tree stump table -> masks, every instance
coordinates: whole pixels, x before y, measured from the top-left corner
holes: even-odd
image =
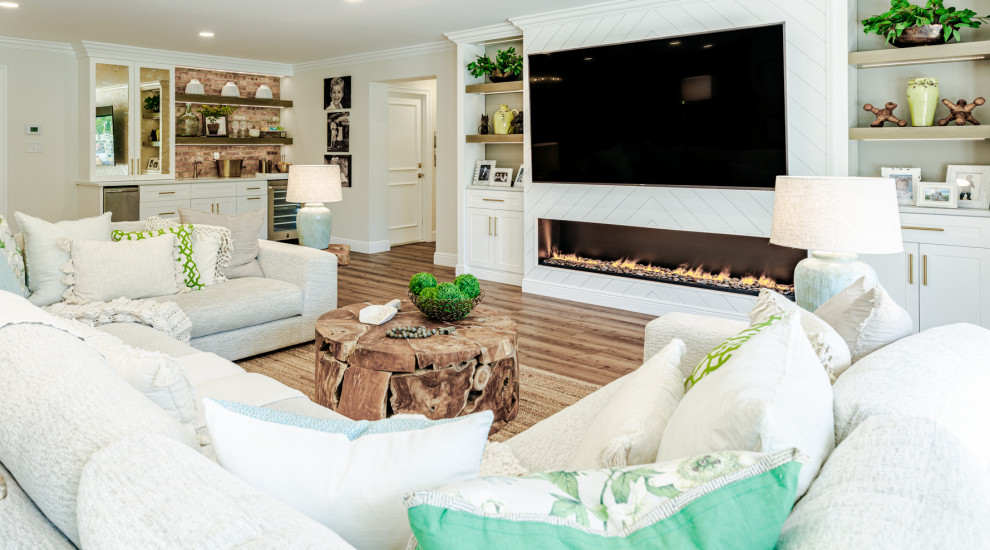
[[[477,306],[467,317],[455,322],[437,322],[427,319],[410,301],[403,301],[400,310],[392,320],[377,327],[359,322],[359,312],[371,302],[350,305],[325,314],[316,322],[316,402],[354,420],[380,420],[395,414],[422,414],[431,419],[451,418],[484,410],[493,410],[495,417],[490,433],[495,433],[518,413],[519,391],[516,326],[514,321],[485,306]],[[428,328],[454,327],[456,332],[418,339],[391,339],[385,333],[393,327],[421,325]]]

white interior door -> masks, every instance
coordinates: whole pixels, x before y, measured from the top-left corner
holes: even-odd
[[[389,238],[392,246],[424,240],[424,220],[422,204],[423,168],[423,117],[424,107],[422,98],[389,96],[389,148],[388,152]]]
[[[7,125],[7,67],[4,65],[0,65],[0,215],[7,217],[12,213],[8,211],[7,192],[7,149],[6,145]]]

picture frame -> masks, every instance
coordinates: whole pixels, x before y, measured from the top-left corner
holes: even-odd
[[[146,170],[149,172],[156,171],[160,170],[160,159],[156,157],[151,157],[153,158],[149,158],[148,163]]]
[[[526,172],[527,170],[526,164],[520,164],[519,168],[515,178],[513,182],[513,187],[523,187],[524,185]]]
[[[921,182],[915,186],[917,197],[916,205],[920,207],[949,208],[957,208],[959,195],[959,186],[955,182],[951,183],[945,182]]]
[[[352,187],[352,168],[351,155],[347,154],[348,155],[324,155],[324,164],[329,165],[336,165],[340,167],[341,177],[341,186],[344,188],[348,188]]]
[[[349,117],[350,111],[336,111],[327,113],[327,153],[349,152]]]
[[[496,164],[496,161],[492,160],[480,160],[476,162],[472,185],[491,185]]]
[[[881,177],[894,179],[895,188],[897,195],[897,201],[899,206],[910,206],[916,204],[916,197],[915,188],[921,181],[921,169],[916,167],[881,167]]]
[[[508,187],[512,186],[513,182],[512,176],[513,170],[512,168],[495,168],[493,173],[491,185],[503,187]]]
[[[324,79],[324,111],[330,111],[346,109],[351,108],[351,76],[343,76],[339,77],[330,77]]]
[[[990,166],[970,165],[948,165],[946,175],[946,182],[958,184],[958,208],[981,209],[990,209]]]

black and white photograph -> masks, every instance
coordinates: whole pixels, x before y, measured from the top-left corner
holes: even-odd
[[[492,160],[479,160],[476,164],[473,180],[473,185],[491,185],[492,181],[493,173],[495,169],[496,161]]]
[[[509,187],[513,184],[512,175],[513,169],[509,168],[495,168],[493,174],[492,181],[492,185],[496,186]]]
[[[327,114],[327,152],[349,152],[349,111],[343,111],[339,112],[332,112]]]
[[[329,111],[347,109],[351,107],[351,76],[324,78],[324,110]]]
[[[917,206],[924,207],[951,208],[957,208],[958,202],[958,198],[959,186],[953,182],[921,182],[916,186],[917,192]]]
[[[880,169],[882,177],[893,179],[896,191],[898,205],[909,206],[915,204],[915,187],[921,180],[921,169],[912,167],[884,167]]]
[[[514,187],[522,187],[525,181],[525,177],[527,169],[525,164],[521,164],[519,168],[513,184]]]
[[[990,166],[948,165],[947,170],[946,182],[958,184],[959,189],[958,208],[983,209],[990,208]]]
[[[352,187],[351,155],[325,155],[325,165],[336,165],[340,167],[341,179],[341,187]]]

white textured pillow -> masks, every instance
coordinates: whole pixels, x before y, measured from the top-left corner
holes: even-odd
[[[200,224],[193,226],[192,242],[193,252],[193,259],[200,271],[201,281],[205,286],[209,286],[227,281],[224,271],[230,264],[232,248],[232,238],[230,229],[224,227]],[[147,221],[148,230],[153,230],[182,225],[176,220],[157,217],[150,217]]]
[[[71,251],[71,260],[62,268],[67,275],[62,281],[70,285],[63,297],[71,303],[85,303],[91,301],[108,301],[120,297],[135,299],[171,295],[187,289],[181,264],[176,261],[177,244],[175,235],[167,234],[161,236],[133,241],[107,242],[76,240],[67,243]]]
[[[591,423],[578,444],[568,468],[577,470],[618,467],[654,463],[663,432],[684,393],[684,380],[686,376],[682,371],[681,362],[685,349],[684,342],[675,339],[636,370],[624,377],[623,381]]]
[[[111,212],[100,216],[72,221],[62,221],[53,223],[15,211],[15,218],[24,235],[24,248],[28,287],[32,293],[28,298],[33,304],[41,306],[49,305],[62,300],[67,285],[62,282],[63,276],[61,269],[70,258],[69,252],[58,245],[59,239],[75,239],[95,241],[109,241]]]
[[[752,324],[767,322],[771,316],[783,317],[788,314],[797,314],[805,334],[832,381],[851,365],[851,357],[849,348],[842,336],[827,323],[777,292],[767,289],[762,289],[756,304],[749,314]]]
[[[868,287],[864,276],[820,306],[814,314],[833,327],[840,336],[847,342],[853,363],[881,348],[912,333],[913,323],[909,313],[897,304],[887,293],[879,283]]]
[[[488,411],[457,418],[433,421],[419,415],[400,415],[382,421],[320,420],[284,412],[207,399],[205,403],[206,418],[214,449],[221,465],[230,472],[335,531],[349,543],[360,549],[400,550],[405,546],[411,533],[402,497],[412,491],[437,489],[445,484],[477,478],[488,434],[494,415]]]
[[[656,460],[658,462],[716,451],[746,451],[771,453],[795,447],[810,457],[800,472],[797,497],[805,493],[834,446],[834,431],[831,384],[803,331],[798,316],[788,315],[755,333],[738,347],[723,352],[720,366],[710,371],[685,393],[664,432]]]

